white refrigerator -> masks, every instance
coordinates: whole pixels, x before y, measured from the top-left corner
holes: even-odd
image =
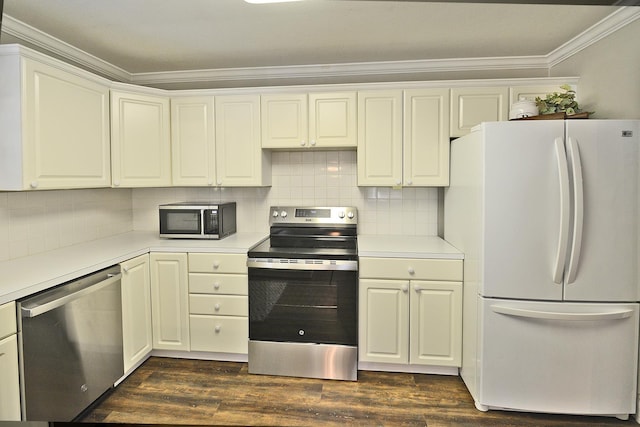
[[[468,135],[453,141],[451,147],[450,187],[444,190],[444,238],[465,253],[464,274],[463,355],[461,375],[479,410],[498,409],[552,413],[616,416],[623,419],[636,412],[639,312],[639,238],[638,229],[640,120],[524,120],[480,124]]]

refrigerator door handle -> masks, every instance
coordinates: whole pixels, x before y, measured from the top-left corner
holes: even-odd
[[[559,174],[560,198],[560,227],[558,239],[558,246],[554,271],[553,278],[554,283],[558,284],[562,284],[564,268],[566,261],[568,241],[570,207],[569,184],[569,176],[567,160],[563,139],[559,137],[554,140],[557,161]]]
[[[583,228],[584,200],[582,172],[582,167],[578,144],[575,140],[569,137],[568,140],[568,148],[572,161],[572,172],[574,200],[574,215],[573,236],[571,248],[571,255],[569,261],[567,284],[572,283],[576,280],[577,269],[580,257]]]
[[[491,305],[492,312],[511,316],[537,319],[569,321],[598,321],[624,319],[633,316],[635,310],[631,309],[619,310],[607,312],[584,313],[560,312],[553,312],[515,308],[497,305]]]

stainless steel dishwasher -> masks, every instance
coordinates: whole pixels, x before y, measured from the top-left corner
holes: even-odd
[[[121,295],[121,275],[119,266],[114,266],[19,301],[17,313],[23,411],[23,421],[71,421],[113,385],[123,374],[122,316]]]

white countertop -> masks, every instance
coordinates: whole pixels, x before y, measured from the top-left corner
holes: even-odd
[[[464,254],[447,242],[439,237],[433,236],[408,236],[386,235],[358,235],[358,255],[362,257],[380,257],[403,258],[425,258],[448,259],[464,259]]]
[[[268,237],[265,233],[237,233],[221,240],[161,239],[153,232],[129,232],[113,236],[0,263],[0,304],[19,299],[135,257],[150,252],[202,252],[247,253],[248,249]],[[459,259],[463,259],[465,255],[439,237],[422,236],[358,235],[358,256],[379,257]]]
[[[253,246],[267,237],[266,233],[237,233],[220,240],[160,239],[155,232],[129,232],[113,236],[0,263],[0,304],[21,298],[66,282],[148,252],[208,252],[245,253]]]

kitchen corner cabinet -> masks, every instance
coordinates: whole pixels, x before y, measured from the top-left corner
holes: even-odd
[[[171,98],[171,117],[172,183],[176,186],[211,186],[216,185],[216,171],[214,99],[212,96],[196,96],[198,97]]]
[[[21,410],[19,380],[18,347],[17,343],[16,312],[15,302],[11,302],[0,306],[0,420],[5,421],[21,421]]]
[[[189,300],[191,351],[197,351],[240,354],[246,355],[248,351],[248,275],[246,263],[246,254],[202,253],[189,253]]]
[[[215,132],[217,180],[216,185],[223,186],[271,186],[271,156],[269,152],[262,150],[261,141],[260,95],[225,95],[215,97],[214,101],[215,109]]]
[[[461,362],[462,324],[462,260],[386,258],[362,257],[359,263],[359,361],[364,362],[459,367]]]
[[[107,81],[63,63],[47,59],[42,62],[22,56],[19,49],[12,54],[0,55],[0,91],[2,98],[0,105],[0,128],[3,134],[0,140],[0,190],[66,189],[107,187],[111,186],[109,111],[109,90]]]
[[[358,186],[447,186],[449,177],[449,89],[417,89],[404,91],[370,91],[358,93]]]
[[[482,122],[497,121],[507,121],[510,107],[509,100],[509,87],[492,87],[476,88],[466,87],[464,88],[455,88],[451,89],[451,126],[450,133],[451,137],[458,137],[463,136],[470,132],[471,128]]]
[[[114,187],[162,187],[171,186],[170,108],[169,98],[145,93],[137,93],[118,90],[111,90],[111,133],[112,167],[112,182]]]
[[[269,94],[261,96],[262,138],[262,148],[286,149],[307,148],[353,148],[357,147],[356,128],[356,92],[333,92],[331,93],[285,94]]]
[[[150,253],[151,306],[152,312],[153,349],[166,350],[175,350],[190,351],[189,333],[188,284],[188,261],[186,253]]]
[[[126,375],[141,362],[145,359],[152,349],[153,343],[151,316],[151,291],[149,261],[149,253],[121,263],[122,280],[121,284],[122,294],[124,371]]]

